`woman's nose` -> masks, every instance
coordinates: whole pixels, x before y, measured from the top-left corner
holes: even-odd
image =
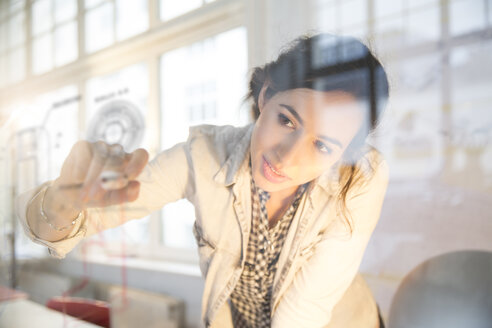
[[[281,143],[280,143],[276,149],[276,152],[280,166],[279,169],[286,167],[293,166],[298,161],[302,158],[302,146],[299,138],[290,138]]]

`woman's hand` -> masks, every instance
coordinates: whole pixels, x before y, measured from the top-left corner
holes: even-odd
[[[147,163],[149,156],[147,151],[143,149],[138,149],[131,153],[124,152],[122,146],[117,144],[111,145],[101,141],[95,142],[79,141],[72,148],[70,153],[64,162],[60,175],[54,182],[52,186],[47,190],[44,207],[47,215],[69,217],[69,213],[78,213],[86,208],[95,207],[102,207],[134,201],[138,197],[140,185],[136,179]]]

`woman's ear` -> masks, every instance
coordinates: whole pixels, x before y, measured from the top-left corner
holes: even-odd
[[[266,97],[266,93],[269,86],[267,82],[264,82],[264,83],[260,91],[258,98],[258,108],[260,113],[261,113],[263,108],[265,105],[267,100]]]

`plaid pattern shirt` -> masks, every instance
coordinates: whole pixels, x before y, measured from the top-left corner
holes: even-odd
[[[292,204],[279,221],[273,227],[269,228],[269,224],[266,207],[266,203],[270,197],[269,193],[255,186],[251,171],[251,161],[250,170],[252,194],[252,219],[251,232],[247,250],[245,266],[238,282],[230,297],[230,302],[234,328],[255,328],[270,327],[270,318],[271,314],[270,303],[274,278],[277,267],[277,262],[286,236],[300,199],[307,187],[308,183],[302,185],[298,188]]]

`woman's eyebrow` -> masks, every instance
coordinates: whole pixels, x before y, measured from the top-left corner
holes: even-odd
[[[288,105],[284,104],[281,104],[279,105],[287,109],[296,119],[301,125],[304,125],[304,123],[302,119],[298,113],[294,110],[294,108]]]
[[[292,107],[288,105],[284,104],[280,104],[280,106],[281,106],[288,110],[296,119],[303,127],[304,123],[302,119],[295,109]],[[342,144],[338,140],[327,136],[321,135],[320,138],[325,140],[339,147],[340,148],[342,148]]]
[[[342,144],[336,139],[325,136],[321,135],[323,136],[319,136],[320,138],[325,140],[339,147],[340,148],[342,148]]]

